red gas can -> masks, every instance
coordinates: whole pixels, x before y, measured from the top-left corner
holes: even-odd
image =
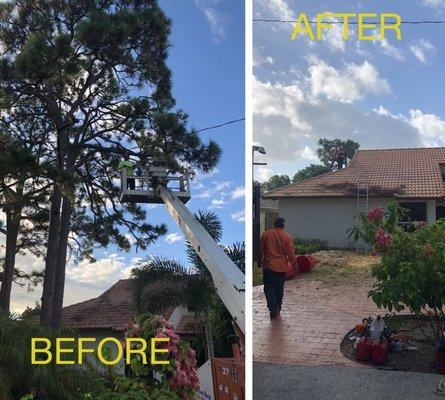
[[[372,341],[368,338],[362,337],[356,340],[356,357],[358,361],[361,361],[366,362],[371,360]]]
[[[381,339],[377,341],[373,341],[371,354],[372,362],[376,364],[381,364],[385,363],[388,359],[389,355],[389,344],[387,339]]]
[[[316,262],[316,259],[311,255],[301,255],[297,257],[297,263],[299,272],[306,272],[313,268]]]
[[[445,352],[443,351],[437,351],[436,360],[436,371],[438,374],[445,375]]]
[[[288,270],[287,270],[285,279],[287,280],[291,280],[291,279],[295,278],[298,273],[298,268],[295,264],[295,268],[291,263],[288,263]]]

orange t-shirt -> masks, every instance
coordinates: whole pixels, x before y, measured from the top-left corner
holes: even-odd
[[[292,238],[283,228],[275,228],[264,231],[261,237],[260,250],[260,261],[263,268],[267,268],[276,272],[286,272],[288,269],[288,262],[295,264],[296,260]]]

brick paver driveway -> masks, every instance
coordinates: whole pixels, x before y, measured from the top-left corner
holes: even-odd
[[[370,315],[385,314],[380,310],[367,298],[367,293],[370,287],[369,283],[349,285],[345,283],[333,285],[317,281],[308,273],[299,276],[293,280],[286,282],[285,289],[285,296],[281,316],[276,320],[270,321],[263,292],[263,286],[253,287],[253,351],[254,361],[300,365],[335,365],[360,366],[344,357],[340,351],[340,343],[346,332],[360,322],[364,316]]]

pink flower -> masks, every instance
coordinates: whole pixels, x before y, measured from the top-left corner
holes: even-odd
[[[368,211],[366,217],[369,222],[375,222],[380,221],[383,219],[384,215],[384,209],[379,207],[378,208],[374,208]]]
[[[381,228],[376,232],[375,239],[376,241],[379,246],[384,249],[388,249],[392,242],[392,238],[391,235],[382,229]]]

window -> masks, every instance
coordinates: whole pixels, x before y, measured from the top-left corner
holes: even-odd
[[[436,207],[436,219],[440,219],[444,218],[445,220],[445,205],[440,205]]]
[[[408,224],[417,221],[427,221],[427,202],[401,202],[400,205],[401,207],[409,210],[408,215],[403,219],[402,219],[401,223]]]

